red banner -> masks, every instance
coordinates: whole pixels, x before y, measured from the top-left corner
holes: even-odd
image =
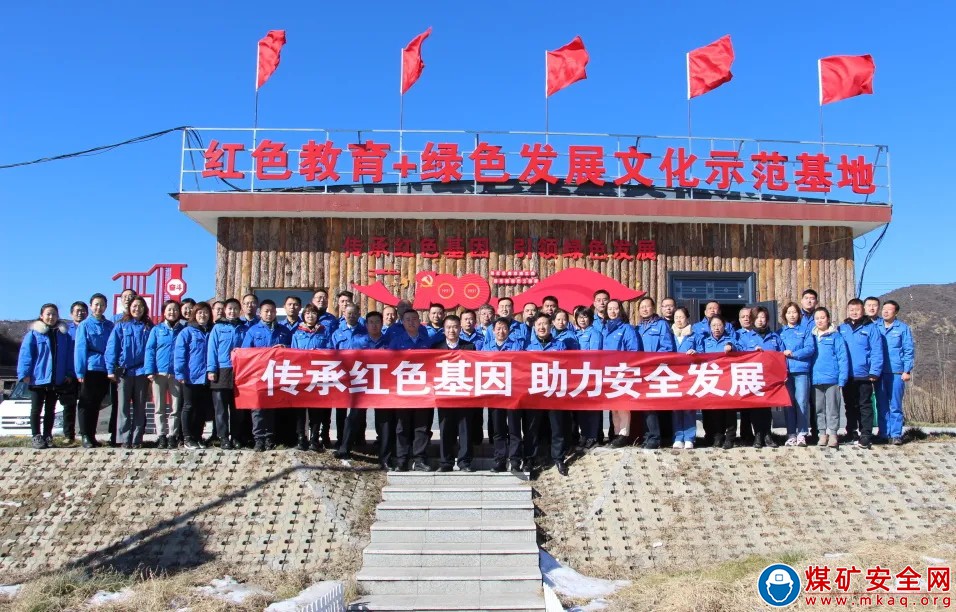
[[[233,358],[237,407],[245,409],[297,407],[414,408],[468,408],[472,407],[589,410],[660,410],[738,408],[787,406],[791,404],[786,386],[787,370],[784,355],[776,352],[741,352],[697,355],[606,351],[504,352],[430,350],[408,351],[368,350],[303,350],[271,348],[237,350]]]

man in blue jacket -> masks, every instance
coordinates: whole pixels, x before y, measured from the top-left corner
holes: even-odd
[[[522,345],[515,350],[523,350],[523,344],[527,339],[522,329],[523,323],[514,319],[514,304],[512,298],[506,296],[499,299],[497,306],[497,319],[503,318],[509,322],[509,338],[513,340],[516,345]],[[489,343],[494,341],[495,336],[493,326],[489,326],[484,335],[483,343]]]
[[[445,310],[443,306],[436,303],[432,303],[429,308],[428,315],[428,323],[426,329],[430,339],[434,342],[441,340],[444,336],[443,322],[445,315]]]
[[[644,352],[658,352],[667,353],[676,351],[675,339],[671,328],[663,318],[656,314],[656,304],[653,298],[646,296],[639,301],[638,308],[640,320],[636,330],[640,337]],[[670,422],[672,414],[668,411],[645,411],[645,436],[643,448],[650,450],[660,449],[661,443],[661,432],[660,419]]]
[[[529,409],[518,411],[513,409],[512,413],[523,412],[524,425],[520,427],[509,420],[509,430],[511,438],[511,447],[512,465],[515,462],[519,449],[523,449],[525,460],[525,470],[534,473],[538,471],[537,461],[544,437],[540,423],[539,415],[541,411]],[[550,457],[559,474],[568,477],[568,470],[565,460],[566,451],[565,434],[568,428],[568,411],[560,410],[547,410],[547,416],[550,427]],[[542,313],[536,315],[532,321],[533,329],[530,339],[525,347],[526,351],[559,351],[567,350],[566,345],[560,340],[555,339],[552,332],[553,328],[551,317]],[[520,434],[524,429],[524,436]]]
[[[77,408],[79,385],[74,378],[60,395],[59,401],[63,406],[63,435],[67,444],[71,444],[75,441],[76,429]],[[67,325],[69,334],[75,343],[76,332],[80,323],[88,316],[88,305],[82,301],[76,301],[71,306],[71,319]],[[73,361],[73,354],[68,357]]]
[[[484,333],[477,328],[477,313],[473,310],[466,310],[461,313],[460,318],[461,327],[460,334],[461,340],[473,344],[476,350],[481,350],[484,343]],[[472,441],[474,445],[480,446],[483,440],[484,408],[476,408],[473,412],[473,421],[471,425]],[[489,429],[489,437],[492,436]]]
[[[104,354],[108,340],[115,325],[104,314],[107,307],[107,299],[105,295],[96,292],[90,299],[90,308],[91,316],[85,319],[77,328],[74,346],[74,368],[80,388],[78,402],[78,425],[84,448],[92,448],[101,446],[95,438],[101,404],[111,386],[107,374]],[[115,443],[115,417],[110,416],[114,426],[111,430],[111,443]]]
[[[432,436],[431,426],[434,416],[432,408],[396,409],[396,459],[397,471],[405,471],[409,469],[409,456],[412,458],[411,470],[426,472],[432,471],[426,462],[428,445]],[[388,350],[417,350],[430,349],[432,344],[426,332],[422,331],[420,317],[417,311],[409,309],[402,314],[402,328],[395,331],[388,339]]]
[[[500,408],[489,408],[489,436],[493,442],[494,452],[494,463],[491,472],[506,472],[506,463],[509,457],[509,423],[512,419],[512,410]],[[481,350],[492,352],[519,351],[524,349],[518,341],[510,336],[512,322],[505,318],[499,318],[488,328],[493,330],[494,338],[491,342],[484,342]],[[512,464],[514,471],[520,471],[522,458],[516,444]],[[520,431],[520,418],[515,420],[516,428]]]
[[[850,378],[843,391],[846,414],[847,439],[852,440],[858,427],[859,437],[856,445],[860,448],[869,449],[871,445],[873,418],[871,396],[883,370],[884,351],[883,346],[883,337],[878,328],[864,313],[862,300],[855,298],[849,301],[847,307],[848,318],[838,329],[846,342],[850,363]]]
[[[338,324],[338,319],[335,315],[328,311],[329,295],[328,289],[324,287],[319,287],[312,295],[311,303],[317,307],[319,311],[319,317],[318,322],[332,332],[336,331]]]
[[[332,335],[332,344],[334,349],[341,350],[349,350],[357,338],[366,334],[365,320],[359,316],[359,306],[349,302],[343,309],[343,317],[337,323],[338,327]],[[339,449],[342,444],[348,412],[348,408],[334,408],[337,441],[334,446]],[[362,442],[364,443],[364,432],[367,424],[364,411],[357,418],[361,419],[361,428],[352,428],[355,435],[363,436]],[[352,440],[351,444],[356,444],[358,440]]]
[[[818,294],[814,289],[808,288],[803,291],[801,298],[801,326],[809,332],[815,327],[814,318],[814,312],[818,304]]]
[[[288,347],[291,343],[291,334],[287,328],[276,321],[276,306],[272,300],[266,299],[260,304],[260,322],[250,327],[244,336],[241,347],[248,348]],[[253,433],[255,440],[254,451],[259,452],[275,449],[274,433],[275,416],[272,409],[254,409],[252,413]]]
[[[902,403],[906,382],[910,381],[915,359],[915,351],[912,333],[908,325],[898,319],[899,305],[896,301],[888,300],[882,306],[882,323],[877,326],[884,339],[884,354],[882,374],[876,388],[878,412],[879,436],[888,438],[892,445],[901,445],[904,421]]]

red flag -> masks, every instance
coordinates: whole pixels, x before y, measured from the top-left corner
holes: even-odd
[[[257,82],[256,89],[260,88],[271,76],[277,68],[280,62],[280,53],[282,48],[286,42],[285,30],[270,30],[265,37],[260,40],[258,44],[257,75]]]
[[[554,51],[548,51],[546,55],[546,98],[560,90],[576,82],[587,78],[586,67],[589,61],[589,55],[580,36],[576,36],[571,42]]]
[[[870,54],[859,56],[834,56],[823,58],[818,61],[818,66],[820,86],[820,101],[821,105],[860,95],[873,93],[873,79],[875,71],[875,64]]]
[[[687,53],[688,99],[704,94],[731,80],[733,76],[730,69],[735,57],[730,35],[726,35],[712,43]]]
[[[415,37],[402,51],[401,95],[406,93],[417,81],[420,77],[425,66],[421,56],[421,48],[423,41],[433,32],[430,26],[426,31]]]

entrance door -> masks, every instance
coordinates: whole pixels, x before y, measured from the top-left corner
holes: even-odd
[[[727,272],[668,272],[668,286],[670,294],[678,304],[687,308],[694,322],[702,320],[707,302],[716,301],[720,303],[722,315],[736,326],[739,311],[743,308],[755,304],[755,273]],[[771,313],[775,314],[776,305]]]

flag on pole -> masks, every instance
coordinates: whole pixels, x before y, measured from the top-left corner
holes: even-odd
[[[281,50],[286,42],[286,35],[284,30],[271,30],[258,42],[257,79],[256,91],[270,78],[277,68],[280,62],[280,56]]]
[[[873,79],[875,71],[875,64],[871,55],[867,54],[860,56],[831,56],[818,60],[820,106],[859,95],[873,93]]]
[[[589,61],[589,55],[580,36],[576,36],[571,42],[554,51],[548,51],[546,55],[546,98],[560,90],[576,82],[587,78],[586,67]]]
[[[401,93],[403,95],[415,84],[422,74],[425,64],[422,60],[421,51],[422,42],[433,32],[430,26],[426,31],[417,36],[403,49],[402,54]]]
[[[702,95],[732,80],[733,76],[730,69],[735,57],[730,35],[726,35],[714,42],[689,52],[687,59],[688,99]]]

